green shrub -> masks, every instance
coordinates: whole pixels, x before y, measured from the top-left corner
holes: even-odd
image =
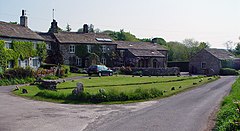
[[[35,78],[28,77],[26,78],[16,78],[4,79],[0,79],[0,86],[14,85],[21,84],[31,83],[35,81]]]
[[[220,71],[220,75],[238,75],[238,74],[237,70],[229,68],[221,68]]]
[[[29,67],[25,68],[19,67],[16,68],[8,69],[4,72],[3,77],[4,78],[10,79],[13,78],[21,78],[34,77],[34,73],[33,69],[32,69]]]
[[[64,65],[60,66],[62,67],[62,70],[64,70],[64,74],[68,74],[66,75],[70,74],[70,66]]]

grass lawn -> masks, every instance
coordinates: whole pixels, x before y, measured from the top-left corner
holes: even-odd
[[[155,77],[157,76],[151,77],[143,77],[121,76],[113,76],[109,77],[108,76],[104,77],[91,77],[91,79],[87,78],[83,78],[78,80],[65,82],[65,83],[58,84],[57,88],[57,92],[51,91],[47,91],[50,92],[54,92],[55,94],[66,95],[64,96],[71,95],[73,89],[76,88],[76,83],[79,82],[83,83],[84,87],[84,92],[86,92],[92,95],[99,93],[99,89],[103,89],[107,92],[122,92],[128,95],[133,94],[136,89],[147,89],[154,88],[156,89],[164,92],[162,96],[161,97],[166,97],[191,88],[192,87],[198,86],[214,80],[218,78],[219,77],[211,77],[211,80],[209,80],[209,77],[178,77],[174,76],[162,77]],[[43,89],[38,87],[38,86],[33,85],[35,86],[31,86],[21,87],[27,89],[29,93],[27,94],[22,94],[21,91],[14,91],[14,94],[25,97],[27,97],[38,100],[43,98],[36,97],[35,95],[41,91],[43,91]],[[63,97],[58,97],[58,99],[49,99],[44,98],[44,100],[56,102],[62,102],[69,103],[64,100],[65,99],[60,99]],[[176,90],[172,90],[172,87],[176,88],[174,89]],[[193,83],[197,83],[194,86]],[[199,81],[202,79],[201,83]]]

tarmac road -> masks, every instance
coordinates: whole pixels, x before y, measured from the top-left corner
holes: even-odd
[[[69,131],[91,130],[104,131],[144,131],[148,130],[155,131],[201,131],[205,129],[208,123],[208,118],[210,115],[219,104],[223,97],[229,93],[231,85],[235,81],[236,77],[223,77],[216,81],[192,90],[164,99],[153,101],[120,105],[73,105],[59,104],[39,101],[35,101],[11,95],[10,91],[15,87],[13,86],[0,87],[0,131],[51,131],[55,130],[60,131]]]
[[[231,86],[235,81],[236,77],[222,77],[222,78],[214,82],[205,85],[187,92],[182,93],[175,96],[160,100],[153,105],[145,108],[141,110],[134,112],[125,113],[117,115],[108,115],[101,119],[89,125],[85,130],[108,131],[202,131],[206,130],[208,125],[209,119],[208,119],[211,114],[216,108],[220,103],[223,97],[229,93]]]

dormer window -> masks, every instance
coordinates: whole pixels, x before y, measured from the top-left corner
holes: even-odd
[[[70,45],[69,48],[69,53],[75,53],[75,45]]]

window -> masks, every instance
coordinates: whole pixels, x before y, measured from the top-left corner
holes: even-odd
[[[105,65],[106,65],[106,58],[103,57],[101,60],[101,63]]]
[[[204,62],[203,61],[201,65],[202,69],[206,69],[206,63]]]
[[[106,53],[106,46],[104,45],[102,45],[102,53]]]
[[[28,64],[28,60],[25,60],[24,63],[25,63],[25,67],[30,66]]]
[[[12,45],[11,41],[5,41],[5,48],[10,49],[12,49]]]
[[[33,59],[33,66],[37,67],[38,65],[38,59]]]
[[[33,43],[33,48],[36,49],[37,49],[37,43]]]
[[[11,61],[8,61],[8,65],[7,68],[13,68],[14,67],[14,63],[12,59]]]
[[[155,58],[153,61],[153,68],[157,68],[157,62],[158,62]]]
[[[47,50],[51,50],[51,44],[49,42],[47,45]]]
[[[88,54],[89,53],[91,53],[91,45],[87,45]]]
[[[124,50],[120,50],[120,54],[122,58],[124,55]]]
[[[71,53],[75,53],[75,45],[70,45],[69,48],[69,52]]]
[[[82,66],[82,59],[81,58],[77,58],[76,61],[77,66]]]

